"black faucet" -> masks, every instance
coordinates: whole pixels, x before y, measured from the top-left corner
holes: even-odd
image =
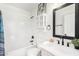
[[[62,38],[62,45],[64,45],[64,38]]]
[[[31,41],[32,46],[34,41],[34,36],[32,34],[31,38],[30,43]]]
[[[61,41],[61,45],[64,45],[64,40],[63,36],[60,37]]]
[[[64,45],[64,37],[61,37],[62,41],[62,45]],[[63,35],[66,37],[66,34]]]
[[[33,34],[31,38],[34,39],[34,38]]]
[[[61,43],[59,42],[61,41],[57,40],[58,42],[59,45]]]

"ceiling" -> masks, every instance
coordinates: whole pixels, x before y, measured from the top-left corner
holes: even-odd
[[[6,3],[9,5],[15,6],[15,7],[23,9],[29,11],[29,12],[36,8],[38,4],[36,3]]]

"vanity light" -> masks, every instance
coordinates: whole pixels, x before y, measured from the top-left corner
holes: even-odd
[[[51,28],[51,26],[49,25],[47,25],[47,30],[50,30]]]

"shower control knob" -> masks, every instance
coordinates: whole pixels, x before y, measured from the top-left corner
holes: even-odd
[[[33,40],[30,40],[30,42],[33,42]]]

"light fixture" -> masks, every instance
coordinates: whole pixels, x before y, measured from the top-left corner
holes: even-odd
[[[49,25],[47,25],[47,30],[50,30],[51,28],[51,26]]]

